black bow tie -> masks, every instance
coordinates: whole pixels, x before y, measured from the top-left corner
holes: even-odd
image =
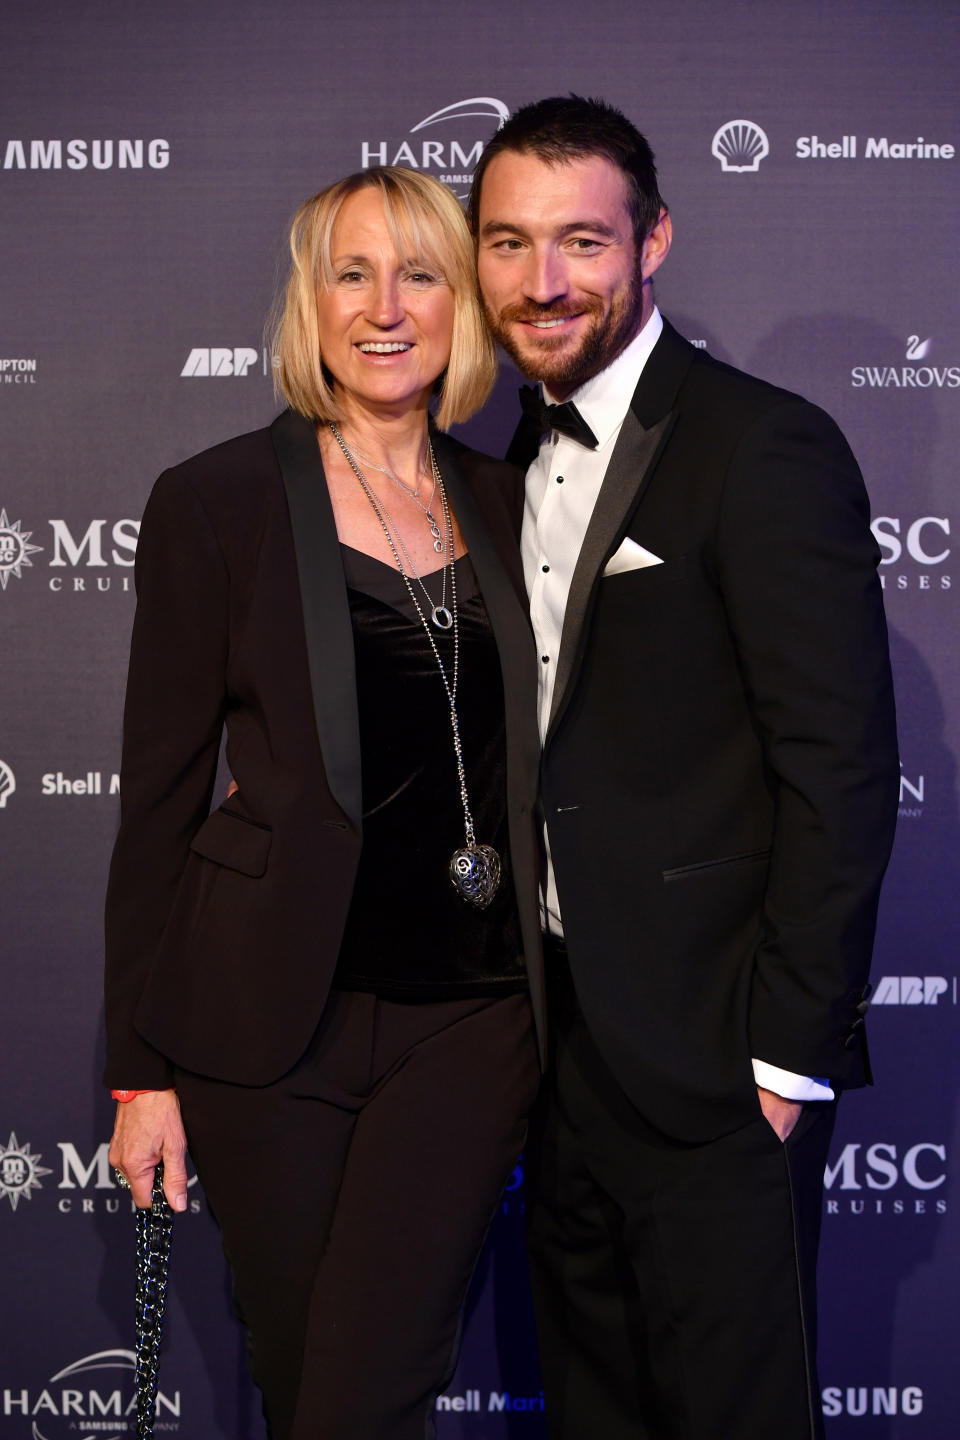
[[[569,401],[559,404],[549,404],[544,401],[538,389],[525,385],[518,391],[524,415],[537,424],[540,434],[555,430],[591,450],[598,449],[598,441],[589,426],[573,403]]]

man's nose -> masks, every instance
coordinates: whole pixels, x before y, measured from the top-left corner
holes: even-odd
[[[524,276],[524,292],[528,298],[540,304],[546,304],[563,298],[568,292],[568,280],[563,259],[554,251],[549,249],[539,250],[533,249],[529,254]]]

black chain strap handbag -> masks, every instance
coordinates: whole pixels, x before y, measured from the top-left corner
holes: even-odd
[[[163,1194],[163,1166],[161,1161],[155,1169],[151,1208],[136,1210],[136,1271],[135,1316],[136,1366],[136,1440],[152,1440],[159,1380],[159,1354],[163,1328],[173,1224],[173,1216]]]

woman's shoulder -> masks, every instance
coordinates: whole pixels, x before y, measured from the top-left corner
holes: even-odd
[[[159,480],[171,488],[188,487],[206,498],[214,498],[219,491],[235,492],[239,489],[261,489],[272,481],[280,479],[279,466],[272,441],[271,430],[268,426],[227,439],[175,464],[163,472]]]

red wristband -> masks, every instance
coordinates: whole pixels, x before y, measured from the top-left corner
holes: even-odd
[[[150,1089],[112,1089],[110,1093],[112,1098],[120,1102],[127,1102],[140,1095],[148,1093],[157,1093]]]

